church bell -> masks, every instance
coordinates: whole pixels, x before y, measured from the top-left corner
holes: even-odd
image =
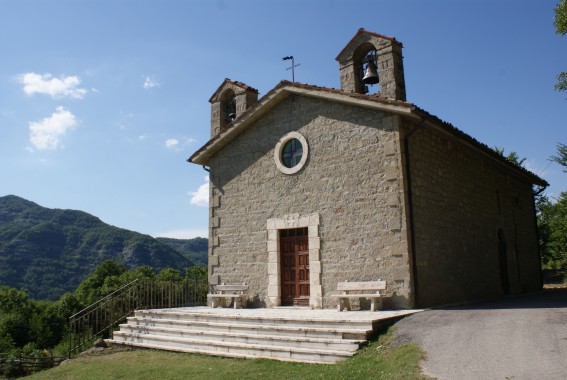
[[[365,73],[362,79],[362,82],[367,85],[371,85],[379,83],[379,79],[378,75],[377,68],[374,62],[370,61],[371,62],[368,62],[366,66]]]

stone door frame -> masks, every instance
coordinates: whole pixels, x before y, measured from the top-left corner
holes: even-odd
[[[284,229],[293,229],[297,228],[308,227],[308,238],[310,281],[310,289],[309,308],[322,308],[322,302],[321,270],[319,226],[320,222],[319,214],[304,215],[296,214],[285,215],[280,218],[272,218],[267,220],[267,226],[268,274],[268,307],[281,306],[281,286],[279,234],[279,230]]]

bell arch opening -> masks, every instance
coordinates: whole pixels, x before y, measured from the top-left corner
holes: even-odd
[[[378,93],[380,89],[376,46],[369,42],[368,42],[359,46],[353,53],[353,63],[355,71],[355,92],[362,94],[365,94],[371,92],[369,86],[377,85],[376,89],[372,88],[372,93]]]
[[[220,118],[221,130],[223,129],[235,119],[237,115],[236,112],[236,96],[235,92],[231,89],[226,89],[222,94],[220,98]]]

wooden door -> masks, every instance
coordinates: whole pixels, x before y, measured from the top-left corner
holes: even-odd
[[[309,262],[308,239],[307,228],[280,230],[281,279],[281,306],[309,306],[309,301],[310,290],[309,281]]]

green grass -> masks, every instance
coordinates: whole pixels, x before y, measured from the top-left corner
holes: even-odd
[[[406,344],[393,347],[391,343],[394,329],[390,329],[377,340],[372,341],[346,362],[332,365],[295,363],[261,359],[237,359],[142,349],[81,357],[67,362],[60,367],[40,372],[25,379],[75,379],[79,380],[100,379],[208,379],[344,379],[354,380],[359,379],[428,379],[420,374],[419,363],[424,357],[423,351],[415,345]]]

